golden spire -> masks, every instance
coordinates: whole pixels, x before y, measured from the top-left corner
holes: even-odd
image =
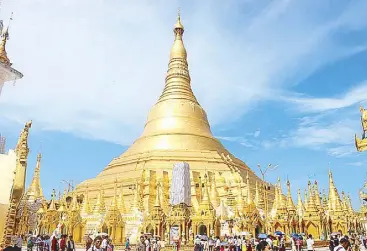
[[[328,208],[328,201],[326,193],[324,189],[323,188],[322,199],[322,206],[324,210],[327,210]]]
[[[321,200],[318,186],[318,183],[315,179],[314,186],[314,190],[313,188],[314,196],[315,203],[318,209],[321,210],[322,208],[322,204]]]
[[[56,211],[56,206],[55,202],[56,196],[56,192],[54,188],[51,195],[51,199],[48,209],[48,211]]]
[[[295,211],[295,209],[296,209],[292,198],[290,186],[291,185],[289,180],[287,180],[287,210],[290,211]]]
[[[70,208],[71,208],[71,211],[75,212],[79,210],[79,205],[77,199],[76,193],[74,191],[72,194],[72,200]]]
[[[89,214],[91,211],[89,200],[89,196],[88,185],[85,191],[85,195],[84,197],[82,206],[81,211],[82,214]]]
[[[10,20],[8,26],[2,34],[1,36],[0,49],[0,62],[4,64],[5,66],[9,66],[9,67],[13,64],[11,64],[9,59],[7,55],[6,49],[6,45],[7,41],[9,38],[9,30]],[[12,12],[10,19],[11,20],[12,20],[12,16],[13,14]]]
[[[312,208],[316,206],[315,201],[314,194],[312,188],[311,182],[309,179],[308,184],[308,201],[306,209],[309,207],[313,207]]]
[[[215,176],[216,175],[212,175],[211,188],[211,192],[210,197],[213,207],[218,208],[220,204],[220,200],[218,192],[216,187]]]
[[[264,209],[265,205],[265,203],[263,197],[262,195],[261,197],[261,194],[259,190],[258,183],[256,180],[255,185],[255,203],[256,207],[260,209]]]
[[[212,209],[212,205],[210,201],[208,189],[207,184],[207,176],[205,173],[204,178],[204,191],[203,196],[201,201],[200,206],[203,205],[207,205],[211,207]]]
[[[114,196],[112,200],[110,209],[116,211],[118,210],[117,192],[117,181],[115,181],[114,188]]]
[[[60,206],[59,207],[57,210],[59,212],[65,212],[66,210],[65,200],[65,196],[63,196],[59,201]]]
[[[98,195],[96,203],[94,207],[93,213],[98,214],[104,213],[106,210],[104,199],[104,192],[103,188],[101,188]]]
[[[286,201],[284,200],[282,186],[280,178],[278,178],[279,191],[278,196],[279,196],[278,200],[278,204],[279,208],[284,209],[285,209],[287,205],[286,206]]]
[[[160,185],[158,181],[156,183],[156,195],[154,207],[161,207],[160,192]]]
[[[239,183],[238,186],[237,201],[236,205],[237,203],[236,210],[237,208],[238,212],[241,212],[241,214],[245,206],[244,204],[244,200],[242,192],[241,183]]]
[[[139,196],[138,185],[136,181],[135,187],[133,191],[134,191],[134,198],[131,204],[130,210],[132,213],[136,211],[140,211],[140,204],[139,206],[140,202]]]
[[[250,185],[249,176],[248,171],[247,173],[246,179],[247,189],[247,205],[250,206],[254,204],[253,199],[252,201],[252,197]]]
[[[330,169],[329,171],[329,199],[329,210],[332,211],[341,211],[342,209],[341,200],[334,183],[332,173]]]
[[[33,176],[32,181],[26,193],[25,198],[26,200],[30,202],[31,201],[33,202],[38,199],[43,199],[43,195],[40,183],[40,172],[41,162],[42,156],[40,152],[37,156],[37,160],[36,167],[34,171],[34,175]]]
[[[118,208],[121,214],[127,213],[126,212],[125,203],[124,199],[123,186],[121,186],[120,194],[118,202]]]
[[[186,50],[184,46],[183,39],[184,28],[181,22],[180,12],[178,14],[177,21],[174,27],[174,42],[170,52],[170,59],[166,79],[166,84],[163,92],[159,99],[158,103],[165,100],[172,99],[178,99],[187,100],[194,103],[198,104],[198,103],[191,89],[190,83],[191,79],[189,73],[187,59],[187,55]]]
[[[304,205],[306,209],[308,206],[308,196],[306,188],[304,191]]]
[[[299,190],[298,188],[297,199],[297,212],[300,217],[303,217],[305,211],[305,207],[302,201],[301,194],[300,188]]]
[[[348,211],[352,213],[353,212],[354,212],[352,204],[352,200],[351,199],[350,194],[348,194],[347,199]]]

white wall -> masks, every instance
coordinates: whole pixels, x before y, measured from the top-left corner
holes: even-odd
[[[15,167],[16,167],[16,155],[14,151],[15,150],[8,150],[10,151],[6,154],[0,154],[0,171],[1,175],[0,190],[0,204],[7,204],[9,203],[9,199],[11,188],[13,183]]]

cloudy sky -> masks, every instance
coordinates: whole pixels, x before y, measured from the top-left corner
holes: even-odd
[[[359,207],[358,190],[367,176],[367,153],[357,153],[353,144],[355,133],[360,134],[359,105],[367,104],[367,20],[365,16],[367,2],[363,0],[345,1],[293,0],[193,1],[161,0],[154,1],[100,0],[3,0],[0,15],[6,25],[12,11],[14,13],[7,50],[14,67],[24,74],[24,79],[4,86],[0,100],[0,132],[7,137],[9,147],[13,147],[26,120],[33,119],[33,125],[30,140],[31,151],[29,161],[28,184],[34,168],[37,152],[42,150],[43,158],[41,183],[47,196],[52,188],[63,189],[60,179],[73,180],[76,184],[86,178],[96,176],[112,158],[122,153],[141,133],[148,112],[163,90],[169,52],[173,39],[172,29],[176,18],[177,8],[181,7],[182,21],[185,27],[184,39],[187,50],[193,90],[207,113],[214,133],[228,149],[254,169],[256,165],[279,164],[278,168],[266,177],[273,183],[278,176],[284,180],[288,177],[293,183],[293,188],[304,188],[309,178],[318,180],[321,188],[327,188],[327,169],[332,169],[337,187],[351,193],[355,208]]]

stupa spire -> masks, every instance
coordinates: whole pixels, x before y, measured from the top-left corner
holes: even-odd
[[[247,189],[247,205],[249,206],[254,204],[253,199],[252,201],[252,197],[250,185],[249,175],[247,171],[246,179]]]
[[[155,200],[154,207],[161,207],[160,192],[160,184],[157,180],[156,185],[156,196]]]
[[[126,213],[125,203],[123,190],[123,186],[121,186],[121,187],[118,203],[118,208],[120,212],[120,213],[124,214],[122,213]]]
[[[49,206],[47,210],[50,211],[56,211],[56,201],[55,203],[56,197],[56,192],[54,188],[51,195],[51,200]]]
[[[299,190],[298,188],[297,199],[297,212],[300,217],[303,217],[305,211],[305,207],[302,201],[301,194],[300,188]]]
[[[334,211],[341,211],[342,209],[341,200],[334,183],[332,173],[330,169],[329,171],[329,199],[329,210]]]
[[[40,174],[41,162],[42,156],[40,152],[37,156],[37,161],[32,180],[30,185],[25,195],[25,199],[28,201],[32,201],[33,202],[37,199],[43,199],[43,194],[42,189],[40,183]]]
[[[295,210],[295,206],[292,198],[290,185],[291,185],[289,180],[287,180],[287,207],[288,211],[293,211]]]
[[[256,180],[255,185],[255,204],[257,208],[264,209],[265,205],[265,203],[263,197],[260,192],[259,190],[258,183]]]
[[[117,195],[117,181],[115,181],[114,188],[114,196],[111,203],[111,210],[118,210],[118,206]]]
[[[215,176],[213,175],[212,174],[211,189],[210,197],[213,207],[217,208],[217,206],[218,208],[220,204],[220,200],[218,192],[216,187]]]
[[[197,103],[197,101],[191,89],[190,83],[191,79],[189,73],[187,59],[187,53],[183,42],[183,38],[184,28],[181,22],[180,12],[178,12],[177,21],[174,27],[174,42],[170,52],[170,57],[166,79],[166,84],[163,92],[158,102],[169,99],[180,99],[187,100],[192,102]]]
[[[71,211],[75,212],[79,210],[80,209],[79,206],[77,199],[76,193],[74,191],[72,194],[72,200],[70,208],[71,208]]]
[[[97,200],[94,207],[93,213],[100,214],[105,212],[106,210],[104,198],[104,193],[103,188],[101,188],[98,195]]]
[[[89,193],[88,186],[85,191],[85,195],[84,197],[82,206],[81,211],[82,214],[89,214],[91,211],[89,199]]]
[[[138,185],[136,182],[134,189],[133,188],[134,193],[134,197],[132,202],[131,205],[130,210],[131,212],[140,211],[140,209],[139,202],[140,204],[139,196]]]

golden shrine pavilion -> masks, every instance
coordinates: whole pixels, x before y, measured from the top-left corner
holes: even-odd
[[[196,234],[206,234],[212,236],[237,235],[246,232],[256,235],[262,232],[282,231],[288,234],[295,232],[312,234],[316,239],[325,238],[332,232],[338,231],[345,233],[350,230],[359,231],[359,218],[352,208],[350,196],[340,195],[335,187],[331,170],[329,174],[329,193],[320,193],[317,182],[309,183],[303,201],[299,190],[297,204],[292,201],[290,181],[287,181],[287,193],[284,195],[280,179],[276,185],[268,185],[255,175],[253,171],[243,162],[230,153],[211,132],[206,114],[191,90],[186,51],[183,41],[184,28],[179,15],[174,28],[174,42],[171,49],[165,86],[162,94],[150,111],[143,133],[126,152],[114,159],[96,178],[84,181],[74,191],[66,191],[63,196],[56,198],[55,190],[50,201],[44,199],[40,182],[41,154],[37,159],[37,165],[31,185],[17,205],[13,234],[22,234],[30,232],[37,234],[66,234],[73,235],[76,242],[82,242],[85,235],[101,233],[108,233],[115,244],[122,244],[128,237],[133,244],[142,233],[149,233],[167,241],[171,240],[174,232],[184,243],[191,242]],[[172,168],[176,162],[186,162],[190,164],[191,206],[184,204],[171,206],[169,202],[169,194],[172,178]]]

